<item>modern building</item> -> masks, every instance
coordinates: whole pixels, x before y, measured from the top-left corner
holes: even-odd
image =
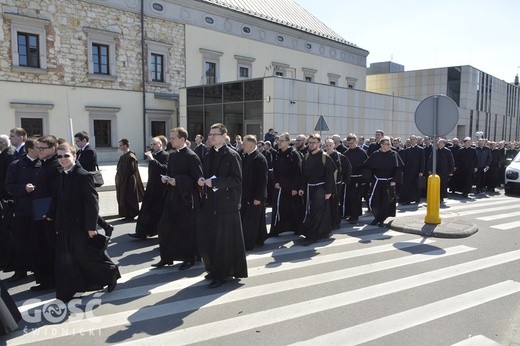
[[[391,62],[376,64],[377,69],[372,69],[372,63],[367,76],[367,90],[369,91],[401,97],[410,98],[420,101],[434,94],[443,94],[452,98],[459,108],[459,119],[457,127],[452,135],[462,138],[468,136],[475,137],[477,132],[481,132],[484,137],[494,141],[504,140],[508,141],[520,139],[520,90],[518,84],[511,84],[492,76],[469,65],[410,71],[396,70]],[[386,67],[386,70],[379,67]]]

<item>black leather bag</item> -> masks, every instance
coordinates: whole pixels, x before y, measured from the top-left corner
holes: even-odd
[[[104,185],[104,180],[101,172],[99,169],[99,167],[95,167],[98,169],[95,171],[88,172],[92,175],[95,187],[100,187]]]

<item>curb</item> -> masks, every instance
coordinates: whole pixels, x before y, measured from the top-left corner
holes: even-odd
[[[389,222],[388,226],[393,230],[413,234],[421,235],[429,237],[450,238],[463,238],[468,237],[478,232],[478,228],[476,225],[459,218],[451,218],[446,221],[441,221],[441,224],[426,224],[424,221],[424,216],[411,216],[407,217],[400,217],[399,219],[395,219]]]

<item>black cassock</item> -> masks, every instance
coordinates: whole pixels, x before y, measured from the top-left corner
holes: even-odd
[[[171,153],[168,160],[168,168],[167,172],[168,176],[176,180],[175,186],[168,184],[166,194],[163,213],[158,225],[158,229],[161,260],[167,262],[171,262],[174,260],[189,261],[193,261],[198,254],[196,227],[196,219],[199,212],[199,196],[197,186],[197,181],[202,175],[202,167],[198,155],[189,148],[185,147],[175,152]]]
[[[459,150],[456,158],[455,163],[456,170],[454,176],[456,176],[456,182],[453,187],[454,191],[458,191],[466,195],[471,192],[471,190],[474,180],[475,171],[478,167],[478,157],[476,151],[473,147],[464,147]]]
[[[408,148],[401,152],[404,165],[403,172],[403,183],[400,192],[400,203],[420,202],[420,191],[418,183],[419,173],[424,173],[425,167],[425,157],[423,148],[416,145]]]
[[[51,218],[55,215],[55,226],[57,235],[56,242],[56,297],[64,301],[71,300],[75,293],[101,289],[120,276],[118,268],[110,259],[106,251],[102,252],[90,246],[88,231],[96,229],[99,208],[98,203],[98,195],[95,189],[92,176],[77,163],[68,174],[62,172],[58,178],[57,188],[50,214]]]
[[[163,212],[166,184],[161,183],[161,175],[166,174],[168,162],[168,153],[162,150],[157,153],[152,154],[154,159],[149,161],[148,172],[148,180],[136,226],[136,233],[140,236],[152,236],[157,234],[157,226]]]
[[[242,193],[242,173],[240,156],[236,151],[224,145],[217,150],[213,147],[204,158],[203,165],[204,177],[212,180],[212,187],[204,188],[202,207],[202,222],[199,233],[199,238],[200,249],[207,271],[212,274],[215,278],[223,280],[229,277],[247,277],[247,266],[240,214],[240,205]]]
[[[329,200],[331,207],[331,215],[332,229],[339,229],[340,225],[341,219],[345,214],[346,186],[348,186],[350,182],[350,177],[352,169],[351,165],[347,157],[335,150],[329,155],[335,164],[337,169],[336,174],[336,193],[332,195]]]
[[[262,245],[267,235],[266,220],[265,222],[266,205],[268,165],[265,157],[256,150],[251,153],[243,155],[242,164],[242,174],[243,178],[242,183],[241,218],[244,238],[245,249],[250,250],[254,248],[255,244]],[[254,205],[253,200],[261,201],[259,205]]]
[[[0,280],[0,335],[5,335],[10,332],[18,328],[18,323],[21,319],[21,315],[15,303],[6,288]]]
[[[325,199],[325,195],[336,193],[334,174],[336,167],[332,159],[324,152],[321,149],[315,154],[310,153],[306,154],[302,164],[303,188],[306,200],[305,207],[305,212],[302,229],[303,233],[307,239],[314,240],[320,239],[328,236],[332,229],[330,205],[329,201]]]
[[[302,185],[301,156],[297,150],[290,147],[283,151],[279,149],[274,161],[273,168],[273,179],[275,184],[279,184],[280,188],[275,190],[273,197],[272,219],[270,233],[272,235],[276,235],[288,231],[292,231],[297,234],[301,234],[301,226],[304,212],[302,200],[302,197],[297,194]]]
[[[369,203],[376,222],[383,222],[388,217],[395,216],[396,212],[395,187],[390,186],[391,181],[397,184],[402,182],[402,169],[404,165],[398,153],[391,150],[384,152],[381,150],[376,150],[365,162],[365,166],[370,169],[374,177],[373,183],[369,199]]]
[[[437,149],[436,152],[437,157],[436,168],[436,173],[440,178],[440,194],[441,200],[447,197],[447,191],[448,183],[450,178],[450,174],[453,174],[455,166],[453,156],[451,151],[445,147],[441,149]],[[433,155],[431,155],[428,161],[428,170],[430,173],[433,169]]]
[[[362,215],[362,184],[364,183],[363,178],[364,163],[368,157],[365,151],[359,147],[354,148],[356,149],[348,149],[345,154],[351,164],[352,170],[350,177],[350,183],[346,187],[346,192],[344,208],[345,209],[344,216],[352,217],[356,218]]]

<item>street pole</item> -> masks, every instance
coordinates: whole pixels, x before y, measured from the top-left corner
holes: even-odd
[[[432,174],[428,177],[427,188],[427,213],[425,217],[425,223],[430,224],[441,224],[440,211],[440,177],[436,174],[437,158],[437,148],[438,126],[438,117],[439,119],[438,109],[439,95],[435,95],[433,101],[433,125],[432,148]]]

